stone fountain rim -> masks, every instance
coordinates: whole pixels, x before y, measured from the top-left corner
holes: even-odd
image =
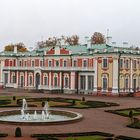
[[[48,111],[55,111],[69,113],[75,115],[76,115],[76,117],[66,120],[59,121],[55,120],[57,121],[47,122],[40,122],[42,121],[38,122],[29,122],[23,121],[25,122],[8,121],[0,120],[0,123],[5,124],[21,125],[28,125],[26,126],[31,125],[40,125],[38,126],[43,125],[56,125],[69,124],[77,122],[82,120],[83,119],[83,115],[77,112],[64,110],[62,109],[48,109]],[[22,111],[19,109],[14,109],[10,110],[4,110],[0,111],[0,116],[1,114],[2,113],[9,113],[15,111]],[[42,109],[28,109],[25,111],[42,111]],[[9,115],[11,114],[6,114]],[[7,115],[2,115],[5,116]]]

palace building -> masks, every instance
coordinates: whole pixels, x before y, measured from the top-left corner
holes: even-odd
[[[125,48],[112,46],[104,44],[98,45],[79,45],[75,46],[63,45],[57,45],[53,47],[42,48],[27,52],[23,53],[17,52],[17,48],[15,47],[13,52],[8,52],[4,51],[0,53],[0,83],[3,88],[11,88],[36,89],[43,90],[50,93],[56,92],[57,93],[65,93],[88,94],[99,95],[103,94],[108,95],[115,95],[133,93],[138,94],[140,90],[140,51],[132,48]]]

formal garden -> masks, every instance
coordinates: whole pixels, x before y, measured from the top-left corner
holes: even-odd
[[[2,110],[9,109],[7,110],[21,109],[22,107],[22,103],[23,99],[26,99],[29,108],[42,108],[45,106],[46,100],[48,103],[50,108],[54,108],[57,109],[63,108],[67,110],[71,109],[79,112],[80,110],[83,111],[89,110],[90,114],[94,109],[98,109],[104,112],[104,108],[105,107],[119,107],[119,103],[117,103],[107,100],[94,100],[94,98],[90,99],[89,97],[85,96],[79,96],[81,97],[76,96],[75,99],[72,95],[72,97],[64,96],[48,96],[42,95],[45,97],[39,96],[41,97],[31,96],[29,94],[25,96],[16,94],[14,96],[10,95],[6,96],[7,95],[1,95],[0,98],[0,107]],[[133,137],[125,135],[116,135],[116,134],[99,131],[88,131],[88,126],[87,128],[87,132],[84,131],[71,133],[61,131],[61,133],[54,133],[48,133],[45,131],[46,133],[42,133],[37,131],[36,133],[30,132],[30,136],[28,137],[33,138],[39,140],[140,140],[137,136],[133,136]],[[140,129],[140,122],[138,118],[140,115],[140,108],[127,108],[125,109],[109,110],[105,111],[106,112],[120,115],[129,119],[130,124],[127,125],[127,127],[136,128]],[[16,129],[14,128],[15,133],[14,136],[17,137],[24,137],[23,131],[24,132],[25,130],[21,127],[25,125],[21,125],[19,128],[17,125]],[[7,137],[9,136],[9,132],[4,131],[0,131],[0,137]],[[82,120],[81,123],[83,122]],[[44,127],[45,129],[45,124]]]
[[[48,101],[50,107],[55,107],[72,108],[83,109],[92,108],[109,107],[113,106],[117,106],[120,104],[110,102],[94,101],[90,101],[85,99],[85,97],[82,97],[80,101],[80,99],[66,98],[62,98],[58,97],[54,98],[47,97],[49,98],[36,98],[20,96],[0,96],[0,108],[7,107],[21,107],[22,101],[22,99],[26,98],[29,107],[43,107],[46,101]]]

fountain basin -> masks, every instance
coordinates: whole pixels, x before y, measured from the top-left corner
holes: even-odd
[[[21,113],[20,115],[21,111],[22,110],[9,110],[0,112],[0,123],[12,124],[19,125],[51,125],[55,124],[54,125],[70,123],[76,122],[82,119],[83,116],[79,113],[75,112],[55,109],[50,109],[48,110],[50,114],[49,118],[42,119],[42,113],[41,115],[42,110],[36,110],[37,113],[36,118],[34,118],[34,112],[35,110],[27,110],[26,109],[25,114],[29,114],[29,119],[27,120],[22,118]]]

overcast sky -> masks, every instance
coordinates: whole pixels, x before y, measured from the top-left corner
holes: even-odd
[[[51,36],[56,36],[58,37],[62,35],[70,36],[71,35],[76,34],[80,36],[81,40],[86,36],[90,36],[97,31],[103,33],[105,36],[109,28],[109,35],[113,36],[113,41],[120,43],[128,41],[130,46],[132,44],[140,46],[140,0],[0,0],[0,50],[2,50],[4,46],[10,43],[24,42],[27,47],[34,47],[37,41],[44,40]]]

